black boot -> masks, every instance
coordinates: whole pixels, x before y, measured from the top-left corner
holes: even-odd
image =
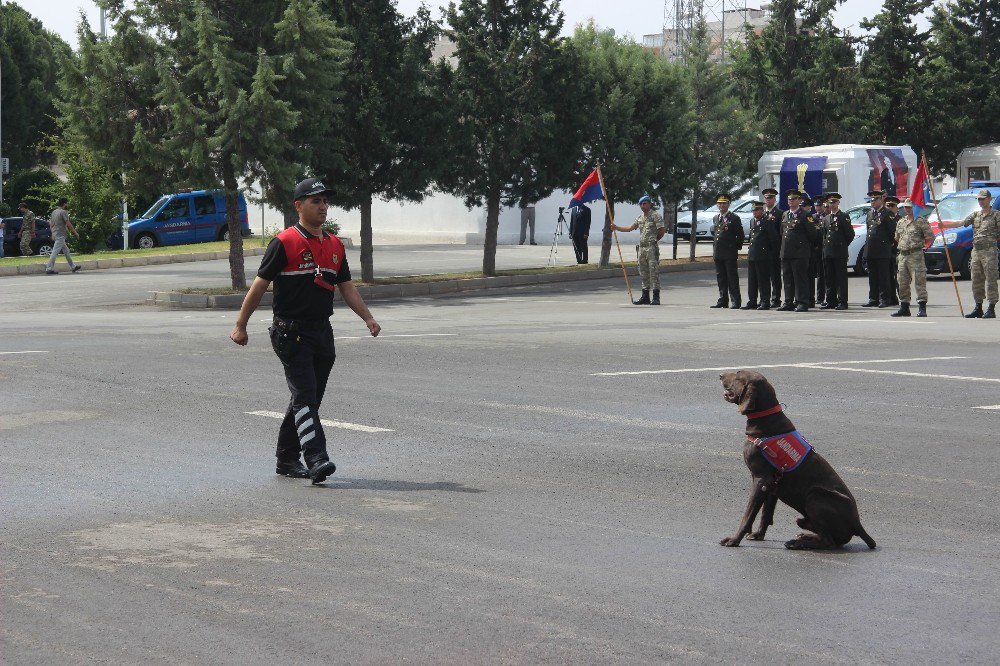
[[[715,305],[711,306],[710,307],[710,308],[715,309],[724,308],[728,308],[728,302],[720,298]]]
[[[863,304],[862,305],[861,307],[874,307],[878,306],[878,301],[870,299],[870,300]]]
[[[650,304],[649,291],[648,289],[643,289],[641,297],[637,300],[632,303],[635,305],[646,305]]]
[[[918,301],[918,310],[917,317],[927,317],[926,306],[926,301]]]
[[[965,316],[967,318],[983,318],[982,302],[977,302],[975,306],[974,310]]]
[[[661,304],[660,299],[660,290],[655,288],[652,292],[652,298],[650,302],[651,305],[657,305],[657,306]]]
[[[805,303],[800,303],[795,307],[794,311],[797,312],[808,312],[809,308]]]
[[[313,485],[321,483],[328,477],[335,473],[336,467],[332,461],[324,461],[318,462],[309,469],[309,475]]]
[[[741,309],[740,302],[740,301],[736,300],[738,301],[734,301],[730,307],[730,309]]]
[[[745,310],[752,310],[757,309],[758,305],[758,304],[752,301],[750,301],[745,305],[740,308],[740,309]]]
[[[995,309],[995,303],[990,302],[986,311],[983,316],[984,319],[991,319],[996,318]]]
[[[309,470],[303,465],[301,461],[281,461],[279,460],[276,465],[276,474],[293,478],[309,478]]]
[[[898,310],[890,315],[892,317],[910,317],[911,315],[909,306],[909,302],[905,301],[901,302]]]

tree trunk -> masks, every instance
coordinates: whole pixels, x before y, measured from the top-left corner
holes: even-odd
[[[605,208],[605,222],[603,230],[602,242],[599,266],[606,269],[609,265],[612,241],[611,220],[613,213],[613,203],[609,203]]]
[[[289,203],[281,205],[281,211],[283,219],[283,224],[285,229],[289,228],[298,223],[299,219],[298,213],[295,208],[293,203]]]
[[[500,191],[491,191],[487,196],[487,216],[485,234],[483,264],[483,275],[487,277],[496,276],[496,253],[500,206]]]
[[[229,235],[229,260],[231,275],[232,289],[245,291],[247,287],[245,273],[245,267],[243,241],[238,200],[238,184],[236,176],[227,159],[223,161],[225,165],[222,173],[225,192],[227,223]]]
[[[360,258],[362,274],[362,282],[367,283],[374,283],[373,258],[372,206],[372,198],[370,194],[365,196],[363,201],[360,206],[360,215],[361,219],[360,230]]]
[[[699,202],[701,191],[700,187],[695,187],[693,192],[692,201],[692,217],[690,235],[690,248],[689,261],[693,263],[696,259],[697,229],[697,215],[699,207]]]

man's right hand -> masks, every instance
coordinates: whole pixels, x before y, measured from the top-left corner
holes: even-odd
[[[246,328],[236,325],[229,336],[234,343],[241,346],[245,346],[248,342],[248,334]]]

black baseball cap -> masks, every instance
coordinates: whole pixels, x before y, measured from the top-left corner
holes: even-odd
[[[333,192],[318,178],[307,178],[297,184],[294,190],[293,200],[297,200],[308,197],[323,194],[328,195]]]

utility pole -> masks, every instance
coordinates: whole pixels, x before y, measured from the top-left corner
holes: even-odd
[[[0,58],[0,158],[3,158],[2,139],[2,58]],[[3,198],[3,183],[4,175],[2,172],[2,167],[0,167],[0,204],[2,204]],[[3,28],[1,23],[0,26],[0,38],[2,38]],[[0,11],[2,11],[2,0],[0,0]]]

